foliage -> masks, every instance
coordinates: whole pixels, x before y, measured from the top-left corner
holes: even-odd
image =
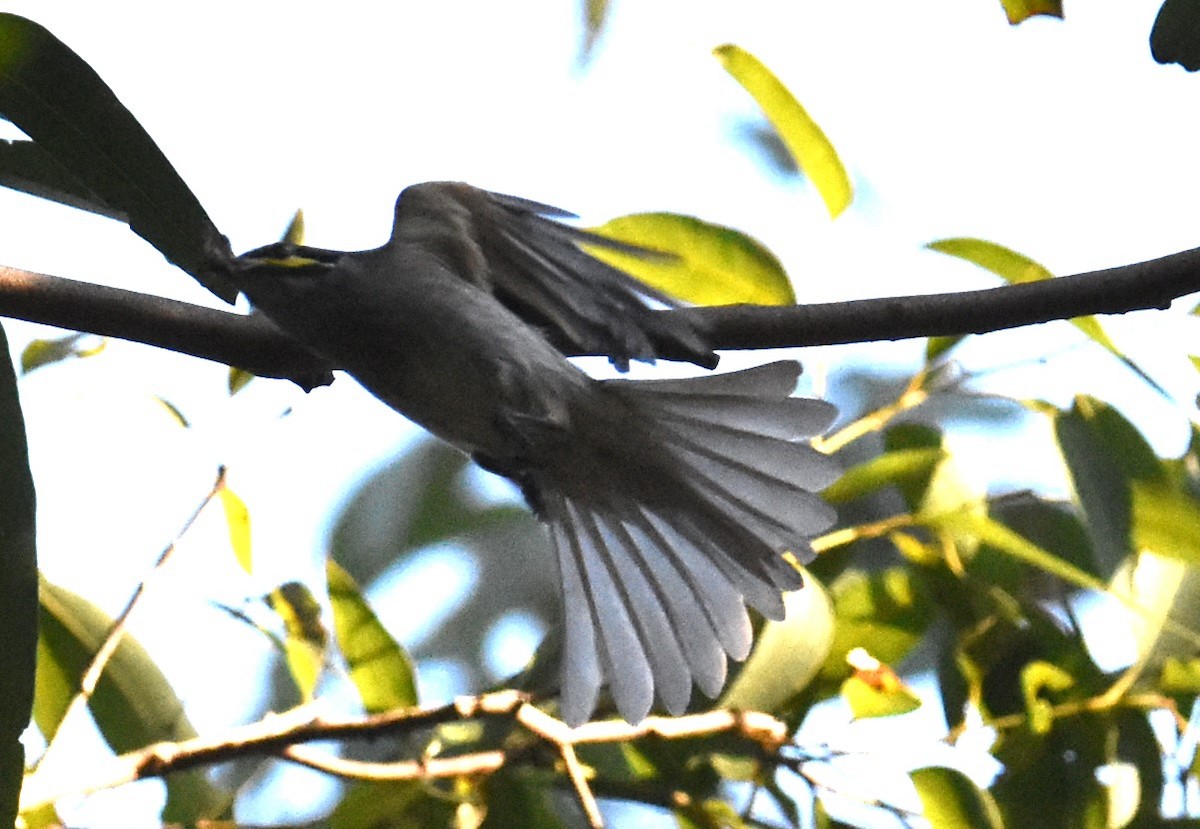
[[[1194,741],[1186,734],[1200,688],[1200,426],[1183,458],[1160,458],[1135,426],[1108,401],[1080,395],[1068,409],[1021,397],[1003,401],[1011,415],[1039,422],[1054,439],[1047,449],[1062,466],[1061,492],[1007,492],[973,468],[952,437],[972,390],[948,363],[963,338],[933,337],[923,366],[892,401],[843,414],[843,427],[820,445],[848,460],[845,473],[825,494],[844,511],[843,526],[818,540],[805,589],[788,597],[789,619],[760,625],[756,648],[716,702],[695,698],[688,715],[635,728],[607,722],[568,733],[552,719],[553,699],[541,699],[554,658],[553,635],[527,670],[507,683],[546,705],[533,709],[523,696],[489,694],[457,705],[420,707],[421,658],[459,658],[480,690],[488,684],[477,645],[497,620],[517,610],[549,627],[557,609],[534,521],[523,509],[477,497],[464,458],[439,444],[420,442],[359,489],[335,524],[321,589],[289,581],[246,608],[225,608],[279,651],[291,698],[320,705],[346,691],[361,719],[326,721],[302,706],[231,735],[198,735],[154,657],[88,600],[43,580],[39,614],[34,605],[33,498],[15,377],[6,364],[0,383],[0,589],[6,604],[0,622],[0,823],[14,811],[18,790],[27,826],[52,825],[61,795],[169,771],[163,822],[232,819],[233,785],[198,768],[236,757],[278,756],[350,778],[328,821],[333,827],[573,825],[595,807],[594,796],[670,810],[680,827],[754,827],[769,810],[791,826],[834,826],[839,790],[828,774],[847,758],[829,747],[806,745],[802,728],[819,709],[855,720],[900,719],[916,709],[940,705],[949,744],[986,737],[1000,772],[932,765],[910,770],[911,803],[867,795],[872,808],[904,820],[919,810],[933,826],[1151,826],[1167,818],[1164,793],[1195,787]],[[121,220],[215,293],[229,297],[220,273],[225,241],[149,136],[86,63],[36,23],[0,14],[0,111],[33,139],[0,147],[0,182]],[[795,300],[780,260],[752,236],[693,217],[661,213],[620,217],[597,231],[672,254],[661,261],[640,260],[641,278],[694,302],[784,304]],[[492,589],[434,629],[418,653],[405,652],[360,588],[439,546],[453,546]],[[715,55],[760,107],[834,219],[852,203],[852,180],[825,134],[782,81],[745,49],[725,44]],[[96,781],[59,762],[61,723],[85,703],[108,747],[129,757]],[[929,247],[980,265],[1013,284],[1054,278],[1036,261],[995,243],[956,237]],[[1154,56],[1195,69],[1194,4],[1167,0],[1154,31]],[[237,562],[251,572],[250,505],[222,481],[207,499],[221,501]],[[25,370],[92,353],[73,335],[26,351]],[[1115,628],[1131,633],[1137,652],[1124,668],[1102,667],[1096,641]],[[308,740],[366,738],[376,742],[372,761],[313,753]],[[1072,320],[1098,349],[1148,379],[1093,317]],[[18,739],[31,713],[47,749],[24,767]],[[1058,3],[1003,3],[1012,23],[1035,14],[1062,15]],[[608,3],[589,2],[585,51],[600,37]],[[918,669],[936,677],[936,702],[914,686]],[[529,550],[529,562],[513,562],[513,549]],[[231,392],[249,376],[230,377]]]

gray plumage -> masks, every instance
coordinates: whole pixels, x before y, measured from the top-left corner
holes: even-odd
[[[520,485],[532,507],[549,529],[562,577],[565,626],[561,712],[571,725],[588,719],[605,685],[623,718],[638,722],[658,700],[672,715],[684,711],[694,686],[713,698],[724,683],[727,657],[744,660],[752,644],[746,604],[771,618],[783,617],[782,592],[802,587],[802,577],[781,553],[810,557],[809,539],[833,523],[833,511],[814,494],[836,478],[836,465],[805,442],[830,426],[836,411],[820,400],[791,398],[801,367],[784,360],[744,371],[679,380],[593,380],[564,358],[563,353],[607,353],[616,365],[663,356],[714,366],[716,358],[699,331],[647,305],[648,299],[670,306],[673,302],[585,253],[579,243],[625,247],[545,218],[570,215],[544,205],[451,182],[408,187],[398,200],[392,237],[382,248],[352,254],[276,244],[241,257],[239,279],[250,301],[284,330],[350,373],[388,405]]]

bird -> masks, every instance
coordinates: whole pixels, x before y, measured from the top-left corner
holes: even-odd
[[[632,362],[669,358],[715,369],[719,358],[695,324],[669,310],[681,303],[592,256],[584,246],[612,248],[650,257],[659,255],[565,223],[574,214],[545,204],[456,182],[428,182],[405,187],[396,202],[391,237],[379,248],[349,253],[282,242],[249,251],[235,260],[235,280],[255,310],[317,354],[349,373],[382,402],[516,484],[548,532],[559,568],[564,613],[558,715],[573,727],[590,719],[606,689],[621,718],[637,724],[658,704],[671,716],[687,711],[694,689],[715,700],[725,681],[729,660],[745,660],[753,644],[748,606],[771,620],[784,617],[783,593],[804,585],[800,564],[812,558],[811,540],[834,524],[835,512],[818,494],[840,474],[836,461],[810,446],[836,419],[836,407],[823,400],[793,396],[802,368],[795,359],[681,379],[594,379],[567,357],[573,354],[603,354],[622,371]]]

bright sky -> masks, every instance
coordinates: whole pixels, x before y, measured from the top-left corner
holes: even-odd
[[[1062,274],[1131,262],[1195,246],[1200,78],[1153,63],[1147,46],[1156,0],[1071,2],[1066,23],[1041,19],[1011,29],[996,0],[926,2],[618,2],[592,67],[577,72],[577,2],[300,3],[215,1],[202,4],[0,2],[0,8],[40,21],[89,61],[157,140],[238,251],[276,240],[297,206],[305,210],[310,244],[334,248],[371,248],[387,238],[396,193],[408,183],[446,177],[567,207],[596,222],[621,213],[670,209],[738,227],[765,241],[784,260],[802,300],[820,301],[989,286],[987,275],[920,247],[947,236],[980,236],[1015,248]],[[167,666],[201,732],[240,715],[206,689],[215,667],[192,650],[179,654],[174,619],[223,649],[232,629],[196,598],[195,584],[233,604],[290,578],[316,579],[324,529],[339,500],[366,471],[387,461],[409,434],[405,422],[346,380],[307,396],[287,383],[258,381],[229,401],[223,367],[116,342],[101,357],[39,371],[22,382],[40,502],[39,549],[48,576],[115,611],[208,488],[221,462],[253,515],[258,573],[250,583],[224,552],[219,515],[202,522],[149,600],[136,633]],[[217,302],[121,225],[1,191],[2,263],[206,303]],[[832,225],[810,186],[779,180],[738,134],[756,108],[709,54],[726,41],[752,50],[788,84],[835,143],[859,187],[855,205]],[[1056,357],[1059,371],[998,373],[989,388],[1064,403],[1077,390],[1122,398],[1164,452],[1177,450],[1188,421],[1085,348]],[[1041,335],[1000,334],[963,351],[976,366],[1006,364],[1077,343],[1064,324]],[[809,367],[862,359],[881,366],[912,366],[921,342],[808,352]],[[1113,322],[1117,339],[1133,348],[1196,333],[1184,320],[1144,317]],[[1195,390],[1187,362],[1147,367],[1184,400]],[[1017,476],[1023,457],[993,455],[990,471]],[[170,399],[194,424],[181,430],[152,399]],[[15,351],[45,329],[12,324]],[[410,604],[397,629],[436,611]]]

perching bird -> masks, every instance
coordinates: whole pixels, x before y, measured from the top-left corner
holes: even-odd
[[[408,187],[397,201],[391,239],[377,250],[343,253],[278,243],[240,256],[236,276],[252,304],[286,332],[349,373],[382,401],[520,486],[533,511],[548,526],[560,569],[565,621],[560,714],[567,723],[580,724],[591,715],[606,685],[621,716],[633,723],[647,716],[656,695],[665,711],[679,715],[689,703],[693,686],[714,699],[724,683],[728,657],[745,659],[752,644],[747,604],[771,619],[784,616],[781,592],[801,588],[803,579],[785,552],[803,562],[812,554],[808,540],[832,524],[834,513],[815,493],[837,477],[836,465],[805,442],[830,426],[836,410],[824,401],[792,397],[801,368],[796,361],[781,361],[742,371],[678,380],[594,380],[565,358],[564,353],[606,353],[618,367],[664,355],[712,368],[718,360],[699,332],[676,316],[647,306],[647,297],[671,306],[671,300],[582,251],[580,243],[625,247],[550,219],[570,216],[559,209],[457,183],[437,182]]]

